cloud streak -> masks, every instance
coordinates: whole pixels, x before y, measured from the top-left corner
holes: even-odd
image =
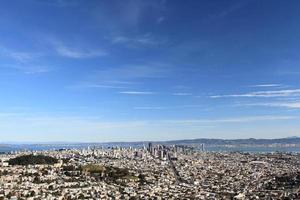
[[[137,106],[132,109],[139,110],[156,110],[171,109],[183,109],[188,108],[186,109],[194,108],[192,109],[197,108],[202,108],[203,110],[203,105],[179,105],[175,106]]]
[[[59,45],[55,47],[56,51],[60,56],[65,57],[77,59],[92,58],[96,57],[100,57],[108,55],[108,54],[106,51],[102,50],[84,50],[72,48],[67,47],[62,45]]]
[[[44,65],[34,65],[26,64],[28,65],[20,64],[11,64],[13,65],[8,65],[3,67],[13,69],[20,71],[21,71],[26,74],[36,74],[47,73],[53,70],[49,67]]]
[[[295,119],[295,117],[293,116],[279,116],[265,115],[263,116],[250,116],[233,118],[215,119],[200,119],[182,120],[175,120],[165,121],[168,122],[173,123],[188,124],[207,123],[245,123],[250,122],[267,121],[282,120],[286,120]]]
[[[274,87],[281,87],[284,85],[280,84],[258,84],[256,85],[252,85],[249,87],[262,87],[260,88],[267,87],[265,88]]]
[[[233,4],[222,10],[218,13],[216,13],[212,15],[211,15],[207,18],[203,21],[210,22],[211,22],[215,20],[224,18],[241,9],[248,5],[249,2],[247,1],[238,1],[238,2]]]
[[[178,96],[191,96],[193,94],[189,93],[174,93],[171,95]]]
[[[44,56],[43,55],[42,53],[37,53],[29,52],[19,51],[1,46],[0,47],[0,53],[3,57],[11,59],[10,60],[10,64],[4,64],[0,67],[20,71],[26,74],[34,74],[45,73],[53,70],[49,66],[42,64],[36,64],[40,61],[40,57]]]
[[[139,107],[134,107],[135,110],[161,110],[169,108],[168,107],[154,106],[141,106]]]
[[[80,84],[68,86],[67,88],[72,89],[82,89],[86,88],[95,89],[123,89],[127,88],[127,87],[119,85],[113,85],[99,84],[93,83],[89,83],[87,84]]]
[[[238,94],[220,95],[213,95],[209,97],[213,98],[218,98],[243,97],[285,97],[296,96],[300,96],[300,89],[292,89],[288,90],[279,90],[263,91],[251,92],[242,94]]]
[[[129,37],[130,36],[120,36],[122,35],[111,37],[110,39],[113,45],[114,44],[123,44],[127,46],[128,47],[136,47],[145,46],[149,47],[158,45],[166,43],[166,39],[162,39],[154,38],[150,33],[142,35]]]
[[[292,109],[300,109],[300,102],[273,102],[269,103],[259,103],[241,104],[241,106],[257,106],[274,107],[280,107]]]
[[[165,64],[155,63],[152,63],[148,64],[136,64],[120,66],[107,67],[100,70],[98,70],[93,73],[88,77],[90,82],[99,82],[100,79],[104,83],[108,83],[122,85],[132,85],[140,83],[139,79],[143,79],[162,78],[167,76],[173,73],[172,69],[169,65]]]
[[[123,91],[119,92],[120,94],[135,95],[153,95],[158,94],[156,92],[142,91]]]
[[[11,49],[1,46],[0,49],[0,54],[6,57],[13,59],[13,60],[18,62],[25,63],[33,60],[41,56],[41,54],[37,53],[28,52],[24,52]]]

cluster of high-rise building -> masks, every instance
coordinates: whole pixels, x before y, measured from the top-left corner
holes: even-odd
[[[153,146],[152,143],[149,143],[148,146],[148,150],[151,155],[156,158],[160,158],[162,160],[167,160],[168,156],[167,154],[168,152],[165,146],[161,145]]]
[[[155,158],[158,158],[162,160],[176,160],[177,158],[177,153],[186,154],[191,154],[194,150],[194,148],[188,146],[182,145],[168,145],[170,146],[164,145],[155,145],[154,147],[152,143],[148,143],[148,147],[147,149],[150,154],[151,155]],[[203,147],[202,150],[203,151],[204,151]]]

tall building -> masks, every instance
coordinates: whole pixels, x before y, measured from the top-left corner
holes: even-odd
[[[153,143],[149,142],[148,146],[148,150],[151,154],[152,152],[152,144]]]
[[[203,153],[205,151],[205,147],[203,146],[206,144],[202,143],[201,145],[201,149]]]

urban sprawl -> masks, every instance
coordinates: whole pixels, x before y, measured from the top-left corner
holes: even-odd
[[[202,150],[195,150],[189,146],[172,145],[166,146],[149,143],[142,148],[130,148],[113,147],[109,148],[93,147],[82,149],[63,149],[57,150],[12,152],[0,155],[0,200],[17,199],[35,200],[39,199],[58,200],[83,199],[180,199],[300,199],[300,154],[294,153],[263,153],[219,152],[206,152],[202,144]]]

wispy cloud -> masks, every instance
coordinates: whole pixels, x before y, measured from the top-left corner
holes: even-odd
[[[33,59],[33,58],[37,56],[38,55],[30,53],[22,52],[17,52],[9,51],[11,52],[6,52],[8,56],[18,61],[23,62],[29,61]]]
[[[91,88],[98,89],[123,89],[127,88],[127,87],[119,85],[106,85],[102,84],[90,83],[81,83],[83,84],[79,84],[68,86],[67,87],[67,88],[72,89],[78,89],[89,88],[93,89]]]
[[[111,37],[110,39],[113,44],[124,44],[128,47],[133,47],[148,46],[146,47],[153,46],[163,44],[167,42],[167,40],[166,39],[156,38],[149,33],[147,33],[147,34],[135,36],[121,36],[123,35],[115,36]]]
[[[216,18],[221,18],[225,17],[230,14],[242,8],[247,5],[248,1],[239,1],[239,2],[234,4],[223,10],[219,13],[214,16]]]
[[[234,4],[230,5],[219,12],[211,15],[203,21],[205,21],[209,22],[219,19],[224,18],[233,13],[245,7],[250,2],[248,1],[239,1],[236,3],[232,3]]]
[[[193,94],[189,93],[174,93],[171,95],[178,96],[191,96]]]
[[[295,119],[297,117],[291,116],[278,116],[266,115],[264,116],[249,116],[233,118],[214,119],[199,119],[181,120],[168,120],[165,122],[176,123],[190,124],[201,123],[244,123],[249,122],[264,121],[283,120]]]
[[[73,1],[67,0],[44,0],[42,1],[38,0],[33,1],[40,4],[49,5],[47,6],[63,7],[77,6],[79,3],[79,1],[77,0],[71,0]]]
[[[123,91],[119,92],[120,94],[135,95],[151,95],[158,94],[156,92],[142,91]]]
[[[300,96],[300,89],[291,89],[289,90],[278,90],[264,91],[260,91],[252,92],[241,94],[236,94],[218,95],[213,95],[209,97],[213,98],[218,98],[235,97],[285,97],[296,96]]]
[[[120,31],[117,27],[135,28],[139,26],[141,21],[147,16],[147,23],[153,23],[157,24],[157,19],[163,16],[166,9],[166,0],[155,0],[151,1],[145,0],[129,0],[127,1],[122,1],[118,2],[117,6],[118,12],[107,12],[108,9],[111,9],[108,4],[100,4],[101,6],[96,7],[94,12],[95,17],[102,25],[110,27],[112,29]]]
[[[23,63],[31,61],[36,58],[40,57],[42,55],[38,53],[28,52],[19,51],[12,49],[11,49],[1,46],[0,49],[0,55],[13,59],[15,61],[21,62]]]
[[[165,17],[164,16],[160,16],[157,20],[158,25],[159,24],[163,22],[164,20],[165,22]]]
[[[105,83],[119,85],[133,85],[138,84],[138,82],[128,81],[121,81],[115,80],[111,80],[109,81],[105,81]]]
[[[257,106],[274,107],[282,107],[292,109],[300,109],[300,102],[271,102],[269,103],[255,103],[243,104],[239,104],[239,106]]]
[[[90,81],[80,82],[76,84],[68,86],[65,87],[68,89],[129,89],[133,87],[138,84],[139,84],[138,82],[128,81],[107,80],[101,80],[101,78],[100,77],[100,81]]]
[[[55,48],[57,52],[60,56],[71,58],[79,59],[84,58],[89,58],[105,56],[108,54],[106,51],[102,50],[88,50],[90,49],[85,50],[79,49],[71,48],[61,45],[57,45]]]
[[[134,107],[135,110],[161,110],[169,108],[167,107],[153,106],[141,106],[139,107]]]
[[[195,105],[191,104],[193,105],[182,105],[166,106],[137,106],[132,109],[139,110],[155,110],[170,109],[183,109],[187,108],[187,109],[191,108],[195,109],[193,108],[202,108],[203,110],[203,105]]]
[[[44,65],[42,65],[22,64],[24,63],[17,63],[8,65],[3,65],[0,67],[14,70],[19,71],[26,74],[36,74],[47,73],[53,70],[54,69]]]
[[[53,69],[46,65],[42,64],[37,64],[40,63],[40,59],[43,55],[42,53],[38,53],[21,51],[1,46],[0,47],[0,55],[4,57],[9,58],[9,63],[11,64],[2,64],[1,67],[15,70],[20,71],[26,74],[34,74],[45,73],[53,70]]]
[[[97,48],[87,47],[85,43],[82,42],[83,45],[75,44],[77,45],[69,45],[65,43],[65,42],[53,37],[46,36],[45,39],[48,43],[56,52],[59,56],[76,59],[85,59],[89,58],[102,57],[108,55],[108,53],[106,50],[99,48]]]
[[[135,64],[119,66],[111,67],[107,67],[102,70],[99,70],[93,73],[89,78],[89,79],[94,80],[101,80],[104,82],[112,82],[125,85],[130,85],[127,83],[135,84],[140,81],[137,79],[150,78],[162,78],[172,73],[172,68],[170,65],[158,63],[151,63],[147,64]]]
[[[278,104],[279,106],[288,107],[286,108],[291,108],[300,109],[300,102],[295,102],[293,103],[284,103]]]
[[[167,64],[159,63],[151,63],[147,64],[138,64],[115,66],[111,66],[109,67],[105,66],[99,67],[99,70],[94,71],[86,76],[84,80],[67,87],[65,88],[74,89],[93,88],[121,89],[126,90],[125,92],[129,94],[139,93],[140,87],[142,85],[147,81],[154,79],[159,79],[164,78],[173,74],[177,69]],[[149,95],[149,92],[145,93]]]
[[[249,87],[263,87],[261,88],[266,87],[266,88],[273,87],[281,87],[284,85],[280,84],[258,84],[256,85],[252,85]]]

